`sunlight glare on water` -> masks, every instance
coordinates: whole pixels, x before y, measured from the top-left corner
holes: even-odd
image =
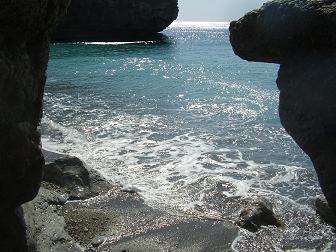
[[[43,134],[43,146],[47,149],[77,156],[115,182],[125,186],[137,187],[147,203],[155,207],[174,208],[190,213],[219,216],[231,219],[236,219],[243,199],[262,196],[270,199],[288,227],[284,230],[266,229],[260,233],[261,245],[291,248],[295,245],[306,249],[319,247],[323,250],[334,236],[330,229],[316,217],[313,207],[313,198],[321,193],[311,162],[295,144],[282,127],[277,116],[278,92],[275,82],[278,65],[245,62],[233,54],[229,41],[228,23],[175,23],[164,32],[160,42],[67,44],[52,45],[44,103]],[[243,231],[233,246],[242,251],[254,251],[249,245],[250,239],[258,239]]]

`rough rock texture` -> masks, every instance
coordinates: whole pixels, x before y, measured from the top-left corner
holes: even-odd
[[[53,37],[53,41],[57,42],[72,41],[109,41],[145,39],[149,36],[161,31],[167,27],[177,18],[178,12],[178,0],[163,0],[159,1],[155,0],[72,0],[66,16],[61,23]]]
[[[250,12],[239,20],[231,23],[230,29],[231,35],[230,40],[236,54],[247,60],[281,63],[277,83],[280,90],[280,96],[279,113],[282,124],[295,141],[310,157],[316,170],[321,187],[331,208],[336,213],[336,102],[336,29],[336,0],[284,0],[282,1],[274,1],[263,5],[261,9]]]
[[[44,186],[49,188],[48,184],[53,186],[49,189],[55,190],[64,195],[67,195],[66,198],[72,200],[86,199],[105,193],[111,189],[111,184],[100,174],[96,171],[87,167],[81,160],[76,157],[73,157],[55,153],[51,154],[50,152],[43,150],[43,154],[45,155],[46,163],[43,176]]]
[[[82,251],[71,236],[65,231],[65,221],[63,217],[60,213],[62,208],[66,202],[66,198],[61,194],[55,191],[47,189],[42,185],[38,195],[34,200],[23,205],[24,213],[27,229],[27,238],[29,251],[77,251]]]
[[[82,222],[92,220],[88,226],[93,229],[95,227],[100,228],[100,224],[108,225],[107,219],[100,213],[93,212],[88,215],[79,217],[77,216],[63,214],[63,209],[67,203],[71,200],[87,199],[98,195],[106,193],[116,187],[114,187],[96,171],[86,168],[83,162],[78,158],[50,152],[43,150],[46,161],[46,167],[42,184],[37,197],[32,201],[23,205],[24,215],[26,222],[28,243],[29,251],[82,251],[81,247],[76,243],[76,237],[74,234],[80,230],[84,230],[87,226],[83,226]],[[71,222],[71,226],[66,224]],[[83,231],[85,235],[88,232]],[[74,232],[67,232],[69,230]]]
[[[159,210],[146,205],[137,193],[123,192],[119,186],[113,186],[97,172],[83,165],[79,170],[88,169],[90,189],[108,186],[108,191],[99,190],[99,195],[88,199],[71,201],[70,196],[66,190],[65,184],[61,187],[57,184],[42,181],[42,186],[37,197],[32,201],[23,205],[27,227],[28,244],[31,251],[56,251],[117,251],[142,252],[153,251],[179,251],[183,252],[208,251],[228,251],[238,234],[238,228],[228,221],[222,220],[214,220],[205,216],[191,216],[172,210]],[[55,153],[44,151],[47,163],[60,163],[59,160],[74,159],[74,158]],[[84,188],[80,183],[77,188]],[[67,181],[72,185],[72,181]]]
[[[89,177],[89,173],[87,169],[85,169],[83,162],[79,159],[75,157],[65,157],[67,158],[58,159],[51,163],[45,165],[44,169],[43,180],[49,182],[56,184],[63,187],[67,186],[67,185],[75,187],[77,186],[84,187],[89,187],[90,185]]]
[[[277,63],[282,63],[293,57],[294,55],[318,52],[327,48],[331,50],[336,48],[336,35],[335,31],[336,21],[335,17],[336,9],[336,5],[335,0],[276,0],[264,4],[260,9],[250,12],[237,21],[233,21],[230,26],[230,31],[231,35],[230,40],[234,50],[237,55],[246,60]]]
[[[48,56],[49,32],[55,24],[57,17],[64,13],[69,0],[19,0],[15,1],[7,0],[0,0],[0,112],[0,200],[1,204],[0,211],[0,246],[3,251],[25,251],[25,244],[22,213],[19,206],[23,203],[33,199],[38,191],[42,174],[42,167],[44,162],[40,147],[40,137],[37,130],[42,112],[42,100]]]

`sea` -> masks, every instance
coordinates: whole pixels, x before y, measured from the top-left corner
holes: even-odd
[[[45,149],[79,157],[89,166],[96,169],[113,182],[121,185],[126,190],[136,190],[147,204],[156,208],[177,210],[188,214],[213,218],[221,218],[235,222],[244,203],[252,199],[265,198],[273,203],[274,211],[284,224],[283,228],[263,227],[257,234],[241,229],[232,246],[232,251],[335,251],[335,235],[333,229],[321,221],[314,211],[314,200],[321,192],[314,169],[310,160],[281,126],[278,114],[278,102],[279,92],[275,83],[279,66],[275,64],[256,63],[244,61],[234,54],[229,41],[228,22],[215,23],[193,22],[175,22],[163,32],[159,40],[101,43],[68,43],[51,45],[50,58],[44,101],[44,115],[42,121],[42,142]]]

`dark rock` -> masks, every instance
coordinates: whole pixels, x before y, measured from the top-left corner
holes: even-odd
[[[59,154],[52,155],[49,151],[47,157],[55,156],[55,159],[51,159],[53,162],[49,162],[45,165],[44,172],[43,181],[53,184],[60,187],[59,191],[66,194],[69,200],[87,199],[88,198],[93,197],[108,191],[112,186],[109,182],[100,175],[97,171],[90,169],[86,168],[85,164],[78,158]],[[45,185],[47,187],[51,185]]]
[[[49,34],[56,22],[57,18],[65,12],[69,0],[32,0],[28,1],[22,0],[13,1],[7,0],[0,0],[0,112],[0,167],[1,171],[0,182],[0,200],[1,204],[0,211],[0,246],[2,251],[26,251],[23,237],[24,231],[21,225],[17,225],[20,221],[14,211],[23,203],[33,199],[38,192],[42,175],[42,169],[44,161],[40,146],[40,136],[37,129],[42,113],[42,100],[45,81],[49,49]]]
[[[248,13],[241,19],[231,23],[230,29],[231,33],[231,42],[235,52],[239,56],[248,60],[281,63],[277,81],[280,93],[279,111],[281,122],[287,131],[301,148],[308,154],[314,165],[323,192],[331,208],[336,213],[336,162],[336,107],[335,103],[336,91],[336,35],[335,31],[336,17],[336,0],[285,0],[283,1],[275,1],[265,4],[261,9]]]
[[[53,37],[53,42],[63,42],[67,41],[71,42],[84,41],[107,41],[136,40],[151,39],[153,34],[161,31],[167,27],[177,18],[178,12],[178,1],[176,0],[105,0],[72,0],[66,16],[62,21]]]
[[[315,203],[316,211],[324,221],[332,226],[336,227],[336,216],[333,211],[330,207],[324,196],[321,196],[316,198]]]
[[[305,55],[295,57],[281,65],[277,81],[280,91],[279,112],[282,124],[296,142],[310,157],[315,167],[322,190],[331,206],[336,213],[336,170],[334,167],[336,163],[336,108],[335,104],[336,90],[336,51],[322,51],[318,53],[308,53]]]
[[[334,0],[276,0],[264,4],[260,9],[248,13],[242,18],[237,21],[233,21],[230,26],[230,40],[236,54],[246,60],[266,62],[281,63],[290,58],[295,54],[304,54],[308,52],[317,51],[325,48],[332,49],[336,49],[336,35],[334,31],[336,24],[336,5]]]
[[[25,235],[25,224],[23,216],[23,212],[21,206],[11,211],[5,212],[1,212],[0,221],[0,245],[1,251],[27,251],[27,243]],[[8,240],[13,243],[9,244]]]
[[[258,200],[260,201],[255,201],[248,204],[248,206],[244,207],[240,214],[239,220],[236,225],[238,225],[245,229],[250,230],[248,231],[254,232],[258,231],[261,226],[272,226],[281,227],[282,223],[278,220],[274,214],[272,204],[266,200]]]
[[[63,187],[67,186],[70,187],[74,187],[78,186],[85,187],[90,187],[90,182],[89,173],[81,160],[75,157],[66,157],[57,160],[51,163],[45,165],[44,172],[43,180],[47,182],[53,183]]]

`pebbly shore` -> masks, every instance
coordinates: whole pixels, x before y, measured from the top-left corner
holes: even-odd
[[[91,169],[78,159],[60,154],[44,151],[46,166],[44,177],[38,196],[31,202],[27,203],[23,206],[27,228],[28,243],[30,251],[177,251],[231,251],[231,246],[238,234],[238,228],[233,222],[188,215],[174,210],[155,209],[144,202],[137,193],[131,190],[124,191],[119,185],[114,185],[96,171]],[[53,183],[48,170],[48,166],[55,170],[63,171],[55,175]],[[87,172],[89,180],[87,184],[83,183],[85,176],[84,168]]]

